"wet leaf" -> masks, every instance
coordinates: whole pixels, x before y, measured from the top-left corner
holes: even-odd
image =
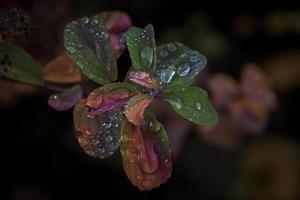
[[[144,71],[138,70],[140,71],[130,71],[128,78],[133,82],[134,82],[144,87],[153,89],[157,89],[159,86],[159,85],[155,78],[153,77],[148,73]]]
[[[179,84],[187,86],[191,84],[195,78],[198,73],[203,70],[207,62],[206,58],[202,55],[195,51],[190,50],[189,48],[185,46],[180,43],[175,42],[173,43],[169,43],[161,46],[157,48],[158,62],[158,66],[156,70],[156,74],[158,78],[162,84]]]
[[[146,114],[146,124],[142,126],[136,126],[132,124],[127,121],[125,121],[122,128],[121,151],[124,169],[128,177],[131,181],[133,185],[137,186],[141,190],[150,190],[159,186],[167,181],[170,176],[172,172],[172,153],[170,149],[170,145],[169,140],[165,131],[162,125],[157,121],[152,113],[148,112]]]
[[[127,83],[111,83],[96,89],[90,93],[87,99],[87,106],[91,109],[90,112],[91,114],[96,115],[112,110],[118,107],[123,106],[128,102],[129,98],[133,96],[133,95],[138,92],[134,86]]]
[[[111,39],[113,48],[114,48],[116,56],[118,57],[122,54],[126,47],[126,39],[122,36],[124,36],[124,34],[127,30],[132,24],[130,17],[127,13],[119,11],[112,11],[110,12],[103,12],[99,14],[94,16],[99,22],[102,25],[107,29]]]
[[[136,69],[141,69],[154,72],[156,67],[156,52],[155,39],[153,26],[150,24],[143,29],[135,27],[132,27],[128,29],[127,34],[127,44],[131,59],[133,68]]]
[[[67,25],[64,32],[65,43],[65,47],[72,57],[81,71],[83,73],[89,78],[99,84],[104,84],[108,83],[117,79],[117,65],[115,56],[111,41],[105,27],[98,24],[99,22],[93,18],[83,17],[72,22]]]
[[[141,125],[145,124],[144,117],[144,112],[145,110],[149,105],[152,100],[151,97],[145,94],[138,94],[129,99],[129,100],[126,106],[125,105],[125,110],[124,112],[129,122],[133,123],[134,125],[141,126]]]
[[[75,107],[73,114],[74,126],[75,126],[76,136],[80,145],[86,153],[92,156],[101,158],[105,158],[111,156],[119,148],[120,142],[121,134],[120,134],[123,121],[123,114],[121,109],[117,108],[108,112],[100,114],[96,116],[89,114],[89,109],[86,105],[86,100],[82,99]]]
[[[43,85],[41,70],[39,65],[27,52],[20,48],[19,47],[4,43],[3,43],[1,44],[0,45],[0,75],[2,75],[10,79],[33,85],[37,85],[39,86]]]
[[[177,112],[179,115],[196,124],[203,125],[215,125],[218,121],[218,115],[211,104],[210,104],[208,96],[206,91],[200,88],[195,87],[191,87],[183,88],[180,86],[174,87],[170,90],[166,91],[166,95],[163,99],[170,104],[175,112]]]
[[[80,86],[81,85],[76,85],[69,89],[67,89],[61,93],[51,95],[48,100],[48,104],[54,109],[58,111],[62,111],[67,110],[73,107],[77,103],[79,102],[82,97],[82,90]]]
[[[81,76],[79,71],[76,65],[72,59],[67,53],[63,52],[48,63],[43,69],[43,80],[48,82],[61,84],[76,83],[80,82],[81,80]]]

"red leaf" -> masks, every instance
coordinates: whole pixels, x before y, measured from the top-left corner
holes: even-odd
[[[145,110],[149,105],[152,100],[151,97],[145,94],[139,94],[129,99],[128,103],[125,108],[124,114],[125,114],[129,122],[133,123],[135,125],[140,126],[144,124],[145,123],[144,118],[144,112]]]
[[[92,92],[88,96],[86,105],[90,108],[91,108],[90,113],[94,115],[97,115],[114,109],[118,107],[123,106],[128,102],[129,98],[133,96],[135,92],[134,88],[131,85],[123,83],[112,83],[96,89]]]
[[[160,86],[159,85],[155,78],[154,78],[148,73],[140,70],[138,71],[134,71],[130,72],[129,77],[128,75],[129,80],[130,80],[138,84],[147,88],[156,89]]]
[[[168,138],[162,125],[154,118],[153,114],[148,113],[146,117],[147,124],[142,126],[136,126],[126,121],[122,128],[121,153],[122,153],[123,163],[124,169],[128,177],[131,181],[133,185],[137,186],[141,190],[150,190],[154,188],[159,186],[167,181],[171,174],[172,170],[172,154],[170,148],[170,144]]]

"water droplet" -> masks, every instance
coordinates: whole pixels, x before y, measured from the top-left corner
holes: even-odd
[[[75,20],[73,21],[72,22],[73,25],[77,25],[79,23]]]
[[[177,74],[180,76],[185,76],[189,73],[190,69],[190,65],[187,63],[183,63],[185,64],[180,65],[177,70]]]
[[[84,24],[88,24],[89,22],[89,18],[87,17],[83,17],[82,20]]]
[[[103,148],[99,148],[98,151],[99,153],[103,154],[105,151],[105,149]]]
[[[167,44],[169,45],[167,46],[169,51],[173,52],[177,50],[177,49],[174,43],[169,43],[171,44]]]
[[[106,130],[107,129],[111,128],[112,125],[111,122],[108,122],[105,126]]]
[[[200,110],[201,108],[202,107],[200,102],[196,102],[196,104],[195,105],[197,110]]]
[[[163,51],[162,49],[159,53],[160,56],[165,58],[166,57],[168,56],[168,52],[167,51],[163,49]]]
[[[78,44],[77,42],[76,47],[80,49],[83,48],[83,44],[79,43]]]
[[[89,113],[87,113],[86,116],[87,117],[90,119],[94,119],[95,117],[93,114]]]
[[[200,61],[201,58],[199,56],[195,55],[190,57],[190,61],[194,63]]]
[[[71,53],[75,53],[76,51],[76,49],[75,48],[71,46],[68,46],[66,47],[69,52]]]
[[[171,99],[167,99],[166,101],[168,102],[177,109],[181,109],[182,107],[182,103],[180,99],[178,98],[175,98]]]
[[[176,68],[173,66],[169,66],[166,68],[161,69],[160,74],[159,74],[161,82],[168,84],[172,79],[175,73]]]
[[[91,28],[90,30],[89,28],[89,33],[93,34],[95,31],[95,30]]]
[[[150,46],[145,46],[142,50],[140,54],[140,55],[143,59],[147,60],[147,61],[151,66],[153,59],[153,52],[152,48],[148,47]]]
[[[167,157],[164,161],[164,165],[169,168],[172,166],[172,163],[170,159],[168,158]]]
[[[113,141],[113,137],[109,135],[109,137],[108,135],[105,139],[105,143],[109,143]]]
[[[160,130],[161,126],[162,125],[158,124],[160,123],[154,120],[151,120],[149,123],[149,127],[151,131],[151,132],[156,133]]]

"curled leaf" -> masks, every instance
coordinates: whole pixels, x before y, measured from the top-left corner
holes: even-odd
[[[140,71],[130,71],[128,79],[138,84],[147,88],[156,89],[160,86],[159,85],[155,78],[153,77],[148,73],[144,71],[138,70]]]
[[[92,156],[101,158],[105,158],[110,156],[119,148],[120,142],[121,134],[120,134],[123,121],[123,114],[121,109],[117,108],[108,112],[104,113],[94,116],[89,113],[89,109],[86,105],[86,100],[81,98],[81,101],[76,105],[73,113],[73,117],[76,134],[76,136],[80,145],[86,153]]]
[[[157,51],[158,59],[158,66],[156,70],[156,74],[158,78],[162,84],[178,84],[186,86],[190,85],[193,81],[198,73],[203,70],[207,62],[206,58],[202,55],[195,51],[190,50],[189,48],[180,43],[174,42],[176,43],[170,43],[160,46]]]
[[[170,149],[170,144],[167,136],[165,131],[163,127],[155,118],[153,114],[148,112],[145,118],[147,123],[142,126],[136,126],[132,124],[127,121],[124,122],[122,129],[121,151],[124,169],[128,177],[131,181],[133,185],[137,186],[141,190],[150,190],[154,188],[159,186],[167,181],[171,174],[172,170],[172,153]],[[154,125],[157,128],[153,128]]]
[[[9,44],[5,43],[1,43],[0,46],[0,75],[2,75],[10,79],[33,85],[37,85],[39,86],[43,85],[41,70],[39,65],[27,52],[20,48],[16,46]]]
[[[82,97],[82,90],[80,86],[78,85],[76,85],[69,89],[67,89],[63,92],[58,94],[54,94],[50,96],[48,100],[48,104],[54,109],[58,111],[62,111],[67,110],[75,106],[75,104],[79,102]]]
[[[167,90],[164,100],[170,104],[174,111],[178,113],[179,115],[192,122],[201,125],[215,125],[218,121],[218,115],[211,104],[210,104],[207,92],[201,88],[193,87],[184,88],[180,86],[171,88],[173,90]]]
[[[105,27],[98,24],[98,20],[92,18],[84,17],[68,24],[65,29],[64,33],[65,43],[65,47],[72,57],[82,72],[89,78],[99,84],[104,84],[108,83],[117,79],[117,65],[115,56],[109,36]]]
[[[131,59],[133,68],[136,69],[143,69],[145,70],[154,72],[156,67],[156,52],[155,39],[153,26],[150,24],[143,29],[135,27],[132,27],[128,29],[127,34],[127,44]]]
[[[131,25],[132,27],[132,22],[129,15],[127,13],[120,11],[112,11],[110,12],[104,12],[98,15],[94,16],[99,22],[102,25],[107,29],[111,39],[113,48],[115,51],[116,56],[118,57],[122,54],[126,47],[126,41],[124,37],[124,34]]]
[[[67,53],[63,52],[55,58],[48,63],[43,69],[43,80],[48,82],[61,84],[76,83],[80,82],[81,80],[81,76],[79,71],[76,66],[76,65],[72,59]]]
[[[114,109],[118,107],[123,106],[128,102],[129,98],[135,94],[137,92],[135,88],[131,85],[127,83],[112,83],[98,88],[89,94],[86,105],[90,108],[90,113],[94,115],[97,115]]]
[[[125,105],[125,110],[124,112],[129,122],[133,123],[135,125],[140,126],[144,124],[145,124],[144,117],[144,112],[147,107],[148,107],[152,100],[151,97],[145,94],[138,94],[129,99],[129,100],[126,106]]]

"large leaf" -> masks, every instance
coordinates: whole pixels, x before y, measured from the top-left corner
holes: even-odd
[[[95,157],[104,158],[111,156],[118,148],[120,144],[120,133],[123,121],[123,116],[122,111],[119,107],[109,112],[103,113],[96,116],[90,114],[89,109],[86,105],[86,100],[82,99],[76,106],[74,109],[73,116],[74,124],[77,138],[79,143],[85,152],[90,155]]]
[[[156,70],[156,74],[158,78],[162,84],[179,84],[187,86],[191,84],[198,73],[203,70],[207,62],[206,58],[202,55],[195,51],[190,50],[189,48],[177,42],[169,43],[161,46],[157,48],[158,60],[158,66]]]
[[[90,113],[94,115],[97,115],[114,109],[118,107],[126,105],[130,97],[131,97],[136,93],[138,92],[134,86],[127,83],[111,83],[93,90],[89,95],[87,99],[87,105],[90,109]]]
[[[155,39],[153,26],[150,24],[143,29],[135,27],[132,27],[128,29],[127,34],[127,44],[131,59],[133,68],[136,69],[143,69],[147,71],[151,71],[153,72],[155,71],[156,63],[156,52]]]
[[[130,26],[132,26],[132,23],[130,17],[127,13],[120,11],[111,11],[109,12],[103,12],[94,16],[99,22],[102,25],[107,29],[111,39],[113,48],[114,48],[116,56],[118,57],[122,54],[126,47],[126,44],[125,33]]]
[[[76,85],[71,88],[64,91],[62,93],[54,94],[51,95],[48,100],[48,104],[54,109],[58,111],[64,111],[69,109],[73,107],[77,103],[79,102],[82,97],[83,94],[80,85]]]
[[[212,125],[216,124],[218,120],[218,116],[216,112],[210,103],[208,96],[206,91],[200,88],[194,87],[189,87],[185,88],[178,86],[179,87],[174,87],[170,90],[166,90],[166,95],[163,99],[167,102],[172,106],[173,110],[183,117],[192,122],[196,124],[203,125]]]
[[[33,85],[36,85],[41,86],[43,83],[42,78],[41,69],[39,65],[29,54],[19,47],[4,43],[3,43],[1,44],[0,45],[0,75],[2,75],[10,79]]]
[[[169,140],[165,131],[162,125],[155,119],[154,115],[148,112],[146,115],[146,124],[142,126],[136,126],[132,124],[125,120],[122,129],[121,149],[123,164],[124,169],[127,175],[131,182],[141,190],[150,190],[166,182],[170,176],[172,171],[172,153],[170,149],[170,145]]]
[[[117,65],[113,47],[112,46],[110,38],[104,26],[99,25],[97,20],[93,18],[84,17],[68,24],[65,29],[64,33],[65,43],[65,47],[70,54],[74,59],[76,63],[80,69],[86,76],[94,81],[99,84],[104,84],[108,83],[117,79]]]

